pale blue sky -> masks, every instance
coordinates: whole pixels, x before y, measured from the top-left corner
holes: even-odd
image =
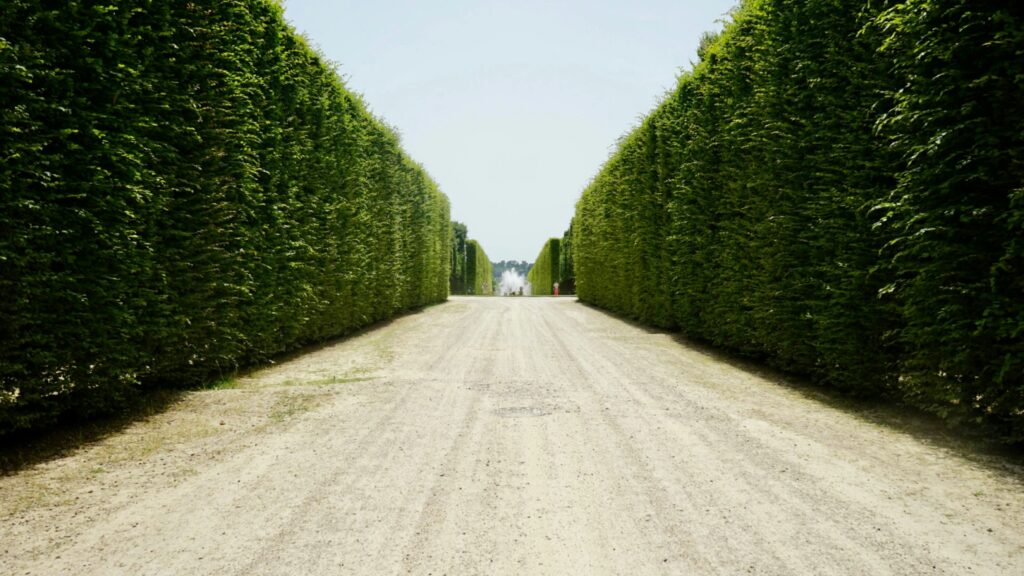
[[[717,29],[737,0],[538,1],[534,0],[370,1],[284,0],[287,19],[332,61],[336,62],[349,88],[363,94],[373,113],[399,129],[405,150],[429,172],[452,201],[452,218],[466,223],[471,237],[479,240],[492,260],[533,260],[548,237],[561,236],[572,216],[576,199],[610,154],[617,139],[631,129],[674,86],[677,74],[694,60],[701,33]]]

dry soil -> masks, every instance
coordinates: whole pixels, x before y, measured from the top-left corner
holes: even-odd
[[[1024,575],[1024,473],[1008,459],[976,455],[837,403],[669,336],[636,327],[566,298],[455,298],[436,306],[240,378],[233,388],[192,392],[167,410],[67,455],[0,478],[0,573],[33,575],[490,574],[1001,574]]]

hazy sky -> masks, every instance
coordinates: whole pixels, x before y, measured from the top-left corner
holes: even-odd
[[[470,237],[479,240],[493,262],[505,259],[533,260],[547,238],[561,235],[570,222],[578,196],[609,155],[617,139],[631,129],[675,83],[677,72],[695,60],[698,41],[704,31],[717,29],[736,0],[646,0],[620,1],[456,0],[411,1],[285,0],[286,16],[329,59],[337,63],[349,89],[363,94],[372,111],[399,130],[405,150],[426,168],[451,200],[453,219],[467,223]]]

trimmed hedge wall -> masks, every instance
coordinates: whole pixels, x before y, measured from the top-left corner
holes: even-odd
[[[491,262],[483,249],[476,240],[467,240],[466,245],[466,275],[465,280],[466,294],[475,295],[493,295],[493,270]]]
[[[47,423],[64,414],[89,415],[114,409],[141,386],[189,386],[302,345],[342,334],[407,309],[445,300],[448,291],[450,231],[448,201],[424,170],[405,155],[394,131],[378,120],[284,21],[278,4],[264,0],[53,4],[35,0],[9,0],[0,15],[0,295],[0,433]]]
[[[705,37],[695,69],[681,76],[677,88],[622,143],[578,201],[571,239],[579,298],[651,324],[683,332],[857,394],[886,396],[909,402],[953,420],[985,422],[1005,440],[1024,441],[1024,59],[1024,5],[1014,1],[920,0],[883,2],[859,0],[747,0],[721,35]]]
[[[467,239],[467,228],[464,224],[457,222],[452,222],[452,242],[450,252],[451,267],[450,284],[450,293],[465,295],[493,295],[493,266],[483,249],[476,240]]]
[[[553,295],[553,284],[560,281],[560,238],[551,238],[545,244],[536,258],[533,266],[528,273],[527,278],[531,285],[531,294],[535,296]]]
[[[573,224],[570,222],[570,227],[565,232],[560,242],[559,259],[559,263],[560,293],[566,295],[575,294],[576,290],[575,285],[575,266],[573,258]]]
[[[465,294],[466,290],[467,260],[466,256],[467,252],[468,229],[465,224],[454,221],[451,224],[452,235],[450,249],[450,271],[449,290],[450,294]]]

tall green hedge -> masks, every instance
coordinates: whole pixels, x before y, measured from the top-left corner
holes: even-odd
[[[466,225],[460,222],[453,221],[451,224],[452,235],[450,249],[450,271],[449,290],[450,294],[466,294],[467,256],[467,252],[468,230]]]
[[[108,3],[91,1],[54,4],[37,0],[8,0],[0,12],[0,329],[0,433],[42,424],[64,414],[91,414],[112,409],[141,386],[188,386],[303,344],[341,334],[409,308],[444,300],[449,287],[449,202],[422,168],[405,156],[395,133],[367,111],[364,105],[283,20],[281,7],[267,0]]]
[[[567,295],[575,294],[575,266],[573,258],[573,226],[572,221],[560,241],[559,258],[559,267],[558,272],[560,287],[560,293]]]
[[[579,298],[651,324],[672,328],[854,393],[900,398],[953,419],[985,420],[1010,440],[1024,440],[1024,125],[1024,5],[1012,1],[922,0],[880,2],[863,0],[746,0],[721,35],[708,35],[700,47],[700,63],[680,77],[677,88],[626,138],[580,198],[572,228],[574,266]]]
[[[480,244],[475,240],[467,239],[467,226],[458,222],[452,222],[452,243],[450,251],[451,271],[449,284],[451,294],[468,295],[493,295],[493,266]]]
[[[465,294],[476,295],[493,295],[492,264],[484,250],[476,240],[467,240],[466,245],[466,275],[464,280]]]
[[[876,207],[875,217],[892,238],[882,253],[891,280],[884,290],[899,305],[903,320],[896,334],[903,388],[915,401],[941,413],[957,416],[967,406],[972,416],[999,420],[1019,440],[1024,439],[1024,4],[1014,0],[990,0],[981,3],[964,0],[898,2],[880,16],[874,26],[884,40],[879,54],[890,62],[899,85],[888,96],[888,106],[878,120],[880,135],[901,157],[896,184]]]
[[[527,276],[527,278],[531,285],[531,293],[536,296],[553,295],[553,284],[560,281],[560,246],[561,240],[557,238],[550,238],[543,246]]]

